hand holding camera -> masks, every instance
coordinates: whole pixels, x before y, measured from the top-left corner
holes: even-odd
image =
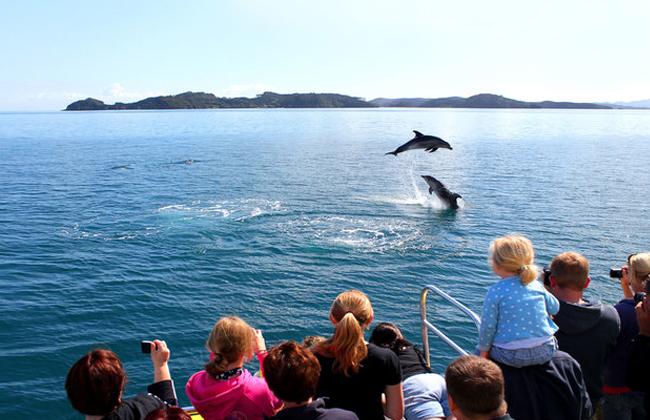
[[[633,298],[635,294],[632,289],[628,275],[629,270],[627,266],[625,265],[619,268],[612,267],[610,270],[609,276],[614,279],[618,279],[625,298],[629,299]]]
[[[154,371],[154,382],[172,379],[167,364],[170,358],[171,351],[167,346],[165,341],[161,340],[155,340],[151,341],[143,340],[141,343],[141,349],[142,353],[150,353]]]

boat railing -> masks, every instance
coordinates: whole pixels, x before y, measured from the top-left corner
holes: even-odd
[[[421,330],[424,353],[427,365],[430,365],[429,331],[431,331],[460,355],[467,355],[468,353],[432,323],[427,316],[427,299],[429,292],[432,292],[448,302],[453,306],[457,308],[473,321],[479,331],[481,320],[479,316],[466,306],[439,288],[433,285],[427,285],[421,290],[420,301]]]

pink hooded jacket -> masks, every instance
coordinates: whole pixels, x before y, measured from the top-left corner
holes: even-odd
[[[218,380],[203,370],[198,372],[191,376],[186,385],[186,393],[193,405],[205,420],[262,420],[265,416],[270,417],[283,405],[269,389],[264,379],[252,376],[248,370],[244,369],[243,373],[236,377],[225,380]]]

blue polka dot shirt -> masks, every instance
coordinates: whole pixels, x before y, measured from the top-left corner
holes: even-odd
[[[493,344],[502,344],[526,339],[546,337],[552,336],[558,329],[557,325],[553,322],[549,315],[555,315],[559,310],[559,301],[547,291],[539,281],[535,280],[525,286],[521,282],[519,276],[512,276],[503,279],[488,289],[482,311],[481,325],[479,333],[479,350],[488,351]]]

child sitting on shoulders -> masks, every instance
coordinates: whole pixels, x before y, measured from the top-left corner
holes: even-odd
[[[478,344],[480,355],[517,368],[545,363],[551,360],[557,350],[557,344],[554,333],[559,329],[550,317],[559,311],[559,301],[546,290],[540,282],[536,280],[538,271],[534,263],[534,250],[530,240],[522,236],[507,236],[495,239],[491,244],[489,260],[493,270],[502,280],[489,288],[484,301]]]

